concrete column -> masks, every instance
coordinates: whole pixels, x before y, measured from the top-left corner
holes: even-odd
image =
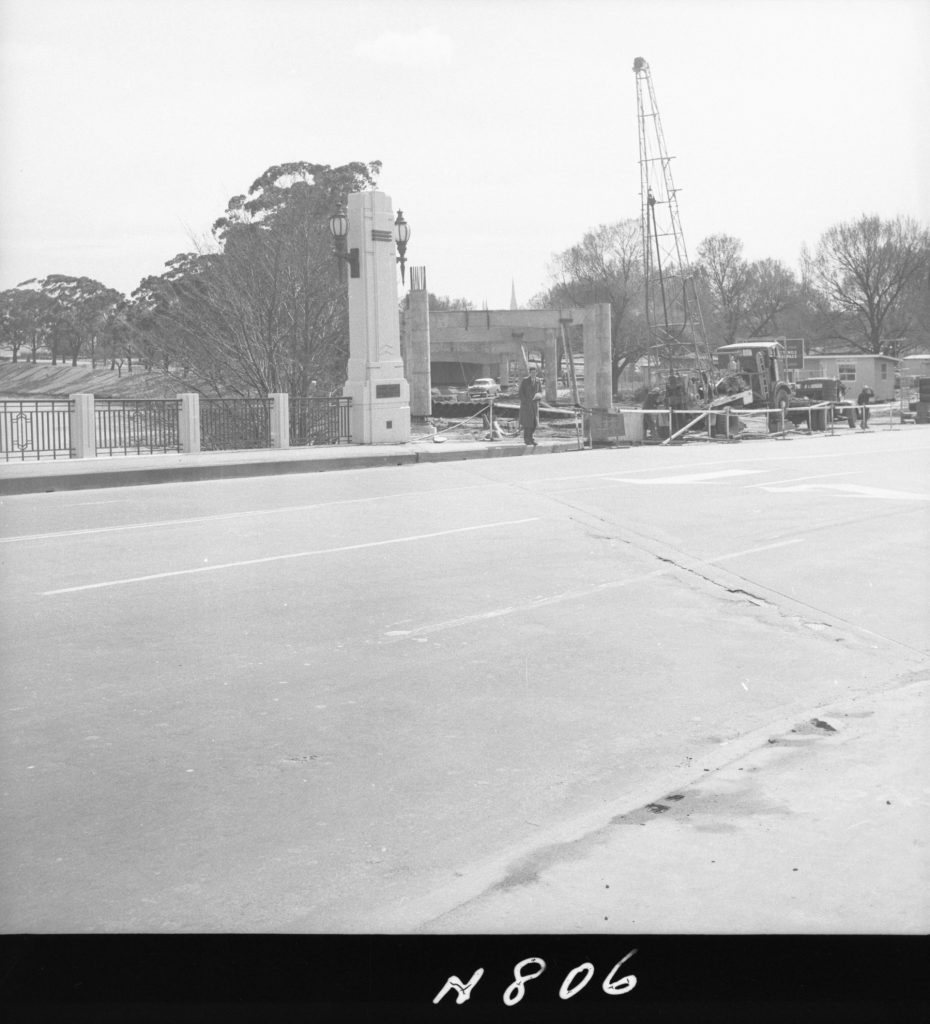
[[[287,393],[274,393],[268,396],[271,400],[270,417],[270,431],[272,448],[289,448],[289,397]]]
[[[585,308],[583,324],[583,340],[585,371],[583,406],[585,410],[586,430],[593,444],[605,444],[617,439],[623,432],[623,426],[618,417],[612,415],[611,328],[610,304],[602,303]]]
[[[94,394],[77,394],[69,395],[69,400],[71,404],[70,415],[70,426],[71,444],[76,458],[95,458],[97,453],[96,448],[95,411]]]
[[[431,401],[430,338],[428,292],[424,267],[410,267],[410,282],[409,305],[404,318],[405,332],[405,367],[410,395],[410,416],[415,417],[428,417],[432,414]]]
[[[177,396],[179,404],[179,436],[182,452],[191,453],[199,453],[201,448],[200,408],[199,403],[200,394],[195,393],[185,393]]]
[[[393,235],[394,216],[390,197],[378,191],[349,194],[347,208],[349,226],[347,243],[349,250],[358,249],[360,276],[348,279],[349,328],[349,354],[347,380],[342,393],[352,400],[351,427],[353,441],[364,444],[407,442],[410,436],[409,386],[405,377],[400,347],[396,256]]]
[[[611,330],[611,315],[610,304],[601,303],[586,308],[583,324],[583,342],[585,371],[584,394],[583,404],[586,409],[610,410],[612,403]]]
[[[544,392],[546,401],[552,403],[557,402],[558,374],[558,331],[554,328],[545,328],[545,336],[543,345],[545,362],[544,385]]]

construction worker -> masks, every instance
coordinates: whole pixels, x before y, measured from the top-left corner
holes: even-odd
[[[864,385],[857,398],[857,403],[860,408],[861,421],[860,425],[863,430],[868,428],[868,424],[870,412],[868,406],[873,393],[872,389],[868,385]]]
[[[644,428],[643,433],[644,439],[657,437],[658,433],[659,419],[657,416],[647,414],[643,416],[644,424]],[[661,393],[659,387],[653,387],[647,393],[643,405],[643,409],[656,409],[660,407],[660,403]]]
[[[524,443],[528,445],[537,446],[533,436],[538,422],[538,404],[541,398],[540,391],[540,384],[537,378],[537,368],[533,365],[529,370],[529,374],[521,380],[518,391],[520,406],[519,418],[524,431]]]

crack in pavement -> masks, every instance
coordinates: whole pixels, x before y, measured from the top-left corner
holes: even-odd
[[[846,640],[873,647],[876,640],[920,659],[926,665],[926,652],[912,645],[859,625],[827,611],[750,580],[714,564],[716,559],[692,558],[679,551],[671,551],[666,543],[620,525],[607,514],[578,505],[560,496],[547,495],[549,501],[572,510],[578,516],[568,516],[585,529],[592,529],[592,521],[612,533],[613,539],[706,583],[736,596],[743,595],[748,602],[758,607],[771,609],[788,621],[825,634],[830,629],[841,635],[822,638],[834,642]],[[811,615],[816,616],[816,621],[809,620]]]

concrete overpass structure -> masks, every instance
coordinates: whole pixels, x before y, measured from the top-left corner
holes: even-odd
[[[476,377],[495,377],[504,387],[522,378],[527,361],[541,366],[547,401],[556,401],[559,369],[559,340],[563,333],[573,353],[584,352],[584,406],[588,409],[610,409],[612,396],[609,304],[555,309],[429,311],[425,268],[415,267],[411,269],[411,286],[405,310],[401,313],[401,345],[406,378],[410,385],[410,416],[423,417],[431,414],[431,387],[443,385],[467,386]]]

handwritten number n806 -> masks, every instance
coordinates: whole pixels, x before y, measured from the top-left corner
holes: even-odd
[[[541,976],[546,969],[546,961],[537,957],[529,957],[517,963],[514,969],[514,981],[505,989],[503,1000],[507,1006],[517,1005],[524,997],[527,983]],[[587,986],[595,972],[594,965],[586,961],[568,972],[559,990],[559,995],[562,1000],[570,999]],[[626,994],[634,988],[637,982],[636,975],[629,974],[615,980],[618,970],[637,952],[634,948],[628,954],[615,964],[602,983],[602,991],[609,996]],[[437,1005],[449,991],[456,991],[456,1005],[466,1002],[484,973],[484,968],[479,968],[465,984],[457,975],[450,976],[433,1001]]]

